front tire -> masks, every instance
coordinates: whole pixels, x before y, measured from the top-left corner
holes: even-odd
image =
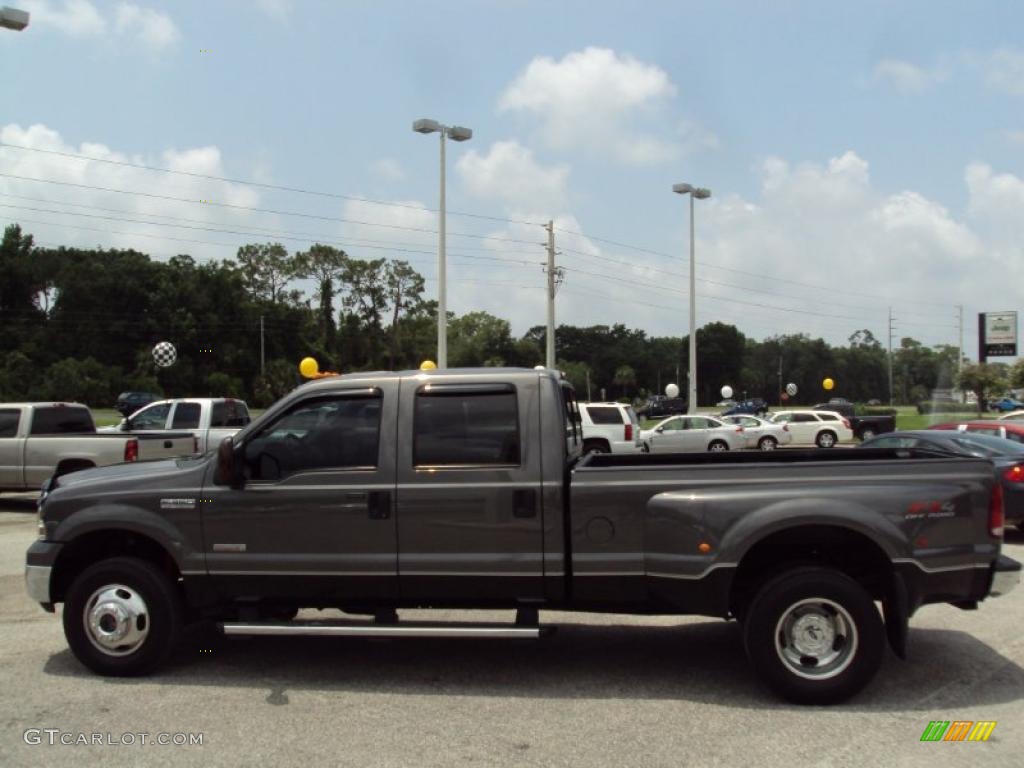
[[[147,674],[163,663],[177,644],[182,628],[182,608],[180,595],[174,582],[152,563],[135,558],[115,557],[95,563],[77,576],[68,591],[62,616],[66,639],[73,653],[82,664],[98,674],[110,676],[134,676]]]
[[[765,585],[756,595],[745,614],[744,645],[751,664],[763,683],[784,699],[801,704],[828,704],[840,702],[859,692],[876,674],[881,664],[885,645],[885,631],[877,609],[867,591],[851,578],[836,570],[813,567],[801,567],[785,572]]]

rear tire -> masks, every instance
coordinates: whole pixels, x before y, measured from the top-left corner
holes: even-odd
[[[868,428],[863,429],[860,435],[860,439],[863,441],[869,440],[876,436],[876,431],[872,428],[868,427]]]
[[[764,436],[758,443],[758,448],[763,451],[774,451],[777,447],[777,441],[772,436]]]
[[[837,436],[833,432],[825,430],[819,433],[816,438],[816,443],[819,448],[833,448],[837,442]]]
[[[175,583],[152,563],[131,557],[115,557],[95,563],[77,576],[68,591],[62,617],[66,639],[73,653],[82,664],[98,674],[110,676],[134,676],[147,674],[163,663],[178,643],[183,621],[181,599]]]
[[[597,441],[589,441],[584,443],[583,450],[584,455],[593,453],[596,454],[603,454],[610,453],[609,447],[604,443]]]
[[[728,451],[729,447],[727,443],[723,441],[719,440],[713,440],[708,447],[708,451],[713,452],[719,452]]]
[[[885,630],[872,598],[862,586],[838,570],[815,567],[800,567],[789,570],[769,582],[758,592],[744,613],[744,645],[751,664],[763,683],[784,699],[801,704],[828,704],[840,702],[856,694],[875,676],[882,662],[885,644]]]

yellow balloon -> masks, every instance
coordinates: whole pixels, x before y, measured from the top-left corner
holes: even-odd
[[[299,365],[299,370],[302,376],[309,378],[317,376],[319,369],[317,361],[311,357],[307,357],[302,359]]]
[[[830,378],[825,378],[822,383],[824,390],[831,390],[835,387],[835,382]]]
[[[437,366],[435,362],[429,359],[423,361],[420,366],[420,370],[425,371],[432,370],[436,370]]]

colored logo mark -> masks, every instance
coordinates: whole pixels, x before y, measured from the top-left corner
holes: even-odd
[[[973,741],[988,741],[997,723],[996,721],[930,721],[923,733],[920,740],[933,742],[942,741],[952,742]]]

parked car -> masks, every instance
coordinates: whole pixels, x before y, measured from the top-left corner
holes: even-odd
[[[7,491],[37,490],[48,477],[106,465],[192,454],[196,452],[195,438],[187,431],[157,436],[103,434],[97,433],[90,410],[83,404],[50,402],[46,403],[0,403],[0,490]]]
[[[643,410],[644,417],[648,419],[653,419],[671,415],[687,413],[687,402],[684,398],[678,397],[672,398],[661,396],[656,396],[649,399]]]
[[[119,394],[114,407],[121,415],[126,417],[142,407],[151,403],[162,399],[162,395],[146,392],[125,391]]]
[[[713,417],[698,415],[676,416],[663,420],[652,428],[641,433],[641,438],[651,453],[685,453],[690,452],[739,450],[745,447],[745,440],[742,427],[725,423]]]
[[[229,635],[444,637],[443,653],[458,654],[459,638],[536,638],[545,633],[538,614],[544,610],[735,617],[752,669],[779,697],[819,705],[848,699],[864,687],[884,664],[886,643],[904,657],[910,617],[922,604],[947,603],[966,609],[1014,589],[1022,565],[1002,553],[1002,494],[987,460],[959,457],[913,459],[862,451],[779,451],[762,454],[592,455],[582,456],[573,390],[551,370],[478,369],[423,374],[419,371],[357,373],[323,378],[298,387],[213,452],[188,459],[82,471],[49,481],[38,507],[38,536],[26,553],[25,582],[29,597],[51,613],[60,603],[65,637],[79,663],[101,675],[122,676],[151,673],[172,656],[187,622],[207,621]],[[432,607],[447,609],[517,609],[517,624],[326,620],[280,620],[305,607],[335,607],[356,612]],[[276,664],[302,665],[301,653]],[[230,643],[210,663],[233,651]]]
[[[772,415],[770,421],[777,424],[786,424],[793,437],[793,444],[814,444],[821,448],[831,448],[838,444],[853,442],[853,434],[849,421],[838,412],[806,409],[800,410],[781,411]]]
[[[977,420],[973,421],[939,424],[928,427],[929,430],[954,430],[962,432],[987,435],[1007,439],[1017,443],[1024,443],[1024,423],[1016,423],[1012,421],[985,420]]]
[[[1004,397],[1004,398],[992,401],[989,404],[991,410],[1003,412],[1007,412],[1024,409],[1024,403],[1012,397]]]
[[[205,452],[216,447],[224,437],[232,435],[251,421],[246,402],[230,398],[186,398],[156,401],[127,417],[114,427],[102,428],[100,432],[157,433],[168,431],[190,431],[197,438],[198,452]]]
[[[644,447],[640,437],[640,423],[634,410],[630,405],[615,402],[579,403],[584,453],[637,453],[643,451]]]
[[[997,417],[997,421],[1012,420],[1010,421],[1019,420],[1024,420],[1024,410],[1015,410],[1001,415]]]
[[[777,447],[790,444],[793,438],[787,424],[777,424],[755,416],[745,415],[735,415],[720,418],[724,423],[742,427],[745,440],[745,448],[757,448],[764,451],[773,450]]]
[[[819,404],[812,407],[816,410],[820,410],[836,412],[843,416],[849,424],[854,434],[858,439],[867,440],[877,435],[895,430],[895,416],[889,415],[865,415],[859,416],[855,415],[855,409],[854,405],[844,400],[833,399],[826,404]]]
[[[758,398],[749,399],[739,402],[730,408],[722,412],[721,416],[748,414],[758,416],[762,416],[768,413],[769,407],[765,400]]]
[[[866,448],[889,448],[913,450],[916,454],[973,456],[992,460],[997,480],[1001,483],[1004,493],[1003,499],[1006,522],[1024,530],[1024,446],[1019,442],[984,434],[945,430],[930,430],[923,430],[895,432],[866,441],[859,447]]]

